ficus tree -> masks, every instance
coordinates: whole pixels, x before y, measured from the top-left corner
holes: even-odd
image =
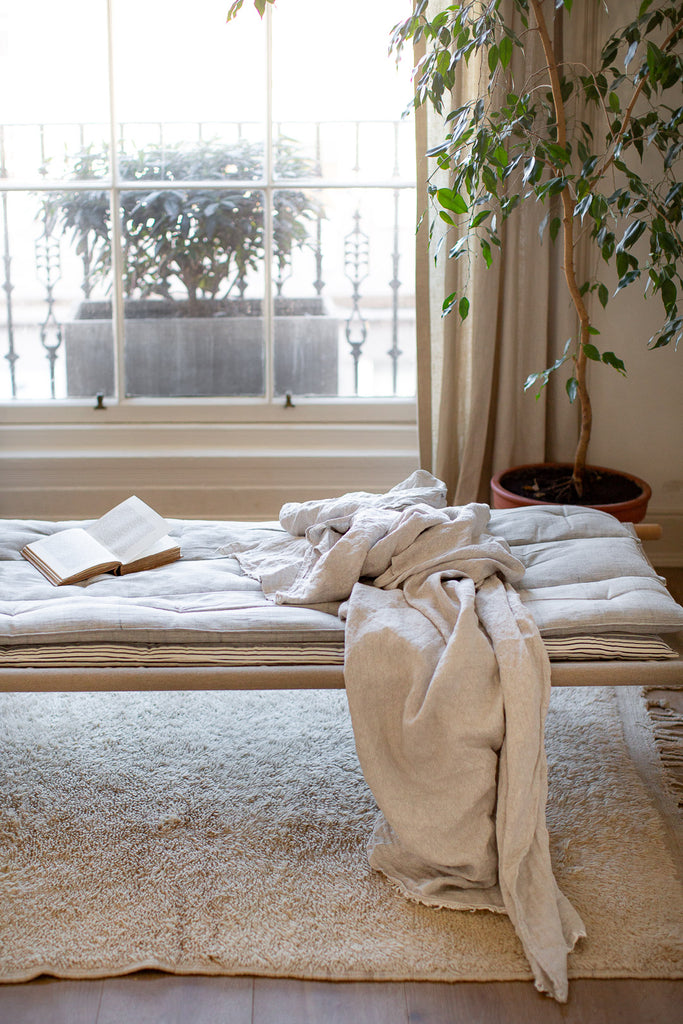
[[[564,279],[576,313],[578,327],[554,365],[529,376],[524,386],[541,390],[554,372],[569,364],[566,390],[570,401],[580,403],[580,427],[572,481],[581,495],[592,422],[586,367],[597,362],[625,374],[626,367],[613,341],[598,339],[587,296],[593,293],[604,308],[612,298],[610,283],[616,270],[616,294],[637,281],[662,302],[661,325],[648,342],[652,348],[678,343],[683,329],[680,312],[683,184],[678,173],[681,148],[683,2],[637,2],[631,22],[608,35],[595,68],[558,60],[553,43],[553,26],[562,15],[571,16],[572,0],[475,0],[447,5],[431,15],[428,0],[415,0],[411,15],[394,28],[391,45],[399,52],[409,42],[422,42],[424,53],[415,70],[415,105],[430,103],[443,118],[443,139],[429,151],[448,183],[429,186],[435,210],[450,232],[448,255],[455,260],[480,258],[490,267],[504,243],[503,224],[529,201],[548,207],[539,231],[561,244]],[[455,108],[450,101],[458,67],[462,62],[480,61],[483,71],[481,89]],[[576,241],[586,234],[599,257],[594,277],[579,277]],[[471,304],[464,290],[447,296],[442,311],[467,318]],[[542,58],[534,63],[529,42],[540,36]],[[600,128],[596,131],[585,114],[593,105]],[[522,60],[512,61],[517,50]]]
[[[503,243],[502,224],[528,202],[542,202],[549,208],[539,232],[562,244],[564,277],[579,327],[553,365],[529,376],[523,387],[542,390],[554,372],[569,363],[566,391],[570,401],[579,403],[581,416],[572,479],[577,494],[581,496],[593,418],[586,371],[592,361],[626,374],[625,362],[609,343],[599,345],[587,297],[594,293],[603,308],[611,298],[609,282],[616,270],[616,294],[636,281],[662,301],[662,325],[648,341],[651,348],[679,343],[683,325],[678,303],[681,289],[683,183],[679,179],[683,109],[681,104],[683,17],[682,0],[637,0],[630,23],[607,35],[596,67],[557,60],[553,39],[553,24],[564,14],[571,15],[573,0],[473,0],[441,5],[435,14],[429,0],[413,0],[412,14],[393,28],[390,45],[399,54],[408,43],[423,43],[424,52],[415,69],[415,106],[430,103],[444,119],[443,140],[429,151],[449,184],[428,186],[437,214],[454,233],[447,255],[455,259],[479,257],[490,267]],[[459,65],[478,59],[485,72],[482,86],[461,105],[452,108],[451,95]],[[579,279],[576,241],[587,234],[600,258],[593,277]],[[465,290],[448,295],[443,304],[444,316],[455,310],[465,320],[471,304]],[[540,36],[542,61],[533,61],[529,42]],[[594,105],[601,127],[594,131],[584,113]],[[261,17],[273,0],[252,0]],[[228,21],[241,9],[244,0],[234,0],[228,11]],[[560,212],[552,213],[552,197],[559,197]],[[513,63],[515,50],[523,59]]]

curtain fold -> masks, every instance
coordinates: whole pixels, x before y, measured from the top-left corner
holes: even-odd
[[[503,226],[503,253],[496,251],[489,270],[482,259],[451,261],[446,256],[455,239],[430,210],[427,184],[440,184],[441,171],[423,155],[444,138],[444,120],[425,104],[416,112],[418,202],[417,265],[417,309],[418,424],[421,465],[448,483],[449,502],[489,501],[491,474],[511,465],[548,459],[571,460],[576,436],[576,412],[563,396],[564,380],[556,380],[536,399],[534,393],[522,391],[526,377],[553,364],[576,325],[569,297],[562,285],[561,247],[552,245],[547,230],[541,243],[539,229],[548,207],[542,203],[525,203]],[[574,13],[556,38],[571,54],[585,54],[596,45],[599,4],[574,5]],[[473,58],[459,69],[451,100],[453,109],[467,100],[486,80],[486,71]],[[442,300],[453,291],[465,289],[470,301],[469,317],[461,323],[457,310],[442,318]],[[527,51],[534,46],[541,53],[540,40],[527,40]]]

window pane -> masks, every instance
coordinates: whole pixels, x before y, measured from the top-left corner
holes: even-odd
[[[254,190],[159,188],[121,192],[120,225],[123,258],[125,395],[158,397],[260,395],[264,394],[263,267],[264,193]],[[87,301],[79,308],[79,323],[69,328],[67,350],[70,394],[113,393],[115,363],[110,345],[112,306],[111,301]],[[81,221],[91,224],[99,211],[90,207],[91,193],[79,193]],[[96,268],[98,278],[111,280],[110,251],[104,252]],[[76,342],[79,350],[78,391],[73,381]]]
[[[391,28],[402,16],[402,5],[395,0],[344,0],[343,6],[327,13],[319,0],[288,0],[287,4],[277,4],[273,14],[273,77],[276,85],[273,98],[274,120],[337,121],[378,119],[393,120],[409,105],[411,98],[410,67],[402,65],[397,71],[395,60],[387,54]]]
[[[33,0],[29,3],[20,3],[15,0],[0,0],[0,14],[6,35],[6,45],[0,53],[0,91],[3,113],[3,160],[8,178],[36,180],[39,174],[48,179],[61,178],[66,154],[79,150],[90,141],[94,125],[98,126],[94,134],[100,135],[109,115],[105,0],[64,0],[57,4],[50,0]]]
[[[118,131],[124,151],[129,154],[144,146],[157,147],[164,168],[163,149],[198,142],[251,144],[251,157],[244,163],[236,161],[247,179],[260,177],[263,172],[266,74],[262,24],[258,18],[242,17],[235,25],[226,23],[227,0],[198,0],[190,6],[185,0],[114,0],[114,66]],[[201,165],[175,160],[173,177],[198,180],[203,177]],[[126,177],[136,176],[128,165],[123,169]]]
[[[298,322],[293,316],[287,330],[298,338],[298,354],[290,358],[301,368],[298,377],[290,371],[286,385],[276,379],[275,393],[385,396],[414,394],[415,366],[414,259],[414,197],[411,189],[323,189],[306,189],[310,214],[306,239],[276,259],[273,274],[278,293],[291,300],[293,313],[300,309]],[[275,191],[275,210],[287,208],[286,199],[297,192]],[[329,356],[330,336],[336,336],[336,361]],[[276,316],[275,359],[278,355],[278,325],[283,322]],[[310,355],[305,355],[304,343],[310,347]],[[312,302],[307,310],[305,300]]]
[[[179,188],[122,192],[122,239],[125,258],[124,282],[126,315],[125,330],[126,394],[132,396],[209,396],[262,395],[265,391],[263,310],[264,193],[257,190],[206,189]]]
[[[0,194],[0,242],[4,253],[2,300],[0,304],[0,349],[5,357],[0,362],[0,394],[1,398],[44,399],[94,395],[100,388],[89,383],[86,390],[73,365],[74,355],[67,355],[72,337],[70,332],[86,287],[86,265],[96,260],[91,236],[79,255],[71,241],[71,233],[63,219],[59,195],[51,192],[39,194],[18,191]],[[106,298],[106,287],[91,275],[89,293],[92,300]],[[110,354],[114,350],[110,320],[101,333],[101,343]],[[99,200],[108,203],[107,193],[98,193]],[[109,245],[108,229],[103,244]],[[63,194],[64,203],[68,206],[68,196]]]
[[[320,208],[306,243],[285,262],[275,256],[274,279],[279,293],[293,297],[316,296],[324,312],[302,319],[297,334],[309,333],[308,346],[321,345],[323,315],[337,337],[337,367],[319,371],[320,386],[315,386],[308,361],[300,358],[301,376],[286,389],[299,394],[325,394],[336,377],[336,393],[342,396],[371,396],[414,395],[415,385],[414,294],[414,190],[409,186],[414,176],[414,130],[412,122],[401,118],[411,99],[410,67],[399,67],[388,55],[389,34],[398,17],[395,0],[346,0],[342,16],[334,19],[333,41],[321,18],[319,0],[289,0],[288,6],[273,11],[274,149],[285,143],[307,161],[322,188],[309,190]],[[362,188],[380,181],[386,188]],[[325,181],[346,187],[324,188]],[[275,395],[283,393],[276,379]],[[276,184],[283,174],[275,169]]]
[[[126,395],[133,396],[186,397],[215,396],[263,396],[265,387],[264,326],[261,302],[229,298],[224,300],[200,300],[200,316],[179,314],[176,304],[163,300],[149,300],[138,304],[132,317],[133,304],[126,309],[125,341]],[[210,307],[204,311],[203,302]]]

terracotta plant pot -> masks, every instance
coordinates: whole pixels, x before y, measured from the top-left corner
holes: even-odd
[[[497,474],[491,479],[492,503],[494,508],[499,509],[548,504],[581,504],[607,512],[615,516],[619,521],[636,523],[643,521],[651,494],[651,487],[640,478],[627,473],[594,466],[587,467],[587,471],[600,475],[619,478],[630,483],[635,494],[626,500],[608,501],[603,503],[548,497],[535,498],[508,488],[511,483],[510,478],[528,477],[530,481],[534,480],[535,475],[546,471],[560,473],[567,470],[570,476],[573,466],[569,463],[542,463],[512,467]]]

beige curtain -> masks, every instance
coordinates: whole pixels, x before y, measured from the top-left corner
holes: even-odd
[[[423,154],[443,138],[443,121],[430,108],[422,107],[416,117],[418,176],[417,290],[418,421],[421,465],[448,483],[449,500],[457,504],[475,500],[490,501],[489,480],[493,473],[510,465],[547,459],[571,459],[574,444],[576,416],[563,394],[564,379],[554,381],[539,399],[522,388],[528,374],[544,369],[555,360],[574,329],[573,314],[561,280],[561,247],[552,245],[547,230],[541,245],[539,227],[548,207],[532,201],[516,212],[504,225],[503,254],[497,252],[490,270],[481,258],[470,262],[449,260],[446,252],[455,239],[446,237],[440,249],[428,242],[429,226],[434,219],[425,188],[433,167]],[[585,53],[597,37],[595,21],[600,4],[575,5],[571,21],[572,41],[559,39],[559,45]],[[472,62],[461,70],[452,98],[454,107],[472,95],[483,72]],[[444,319],[440,310],[445,296],[465,286],[471,303],[469,316],[462,324],[456,310]]]

